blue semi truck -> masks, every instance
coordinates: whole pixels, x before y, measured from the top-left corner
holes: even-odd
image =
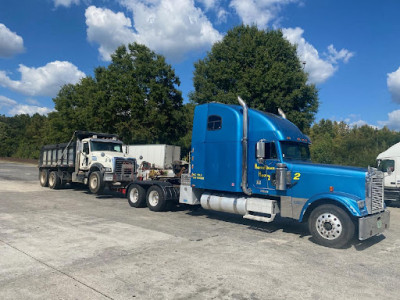
[[[127,195],[130,205],[134,207],[148,206],[153,211],[163,211],[168,202],[177,202],[192,205],[200,205],[205,209],[239,214],[248,219],[266,222],[272,222],[277,215],[308,223],[310,232],[317,243],[329,247],[340,248],[347,245],[356,234],[361,241],[381,233],[389,227],[390,215],[384,204],[383,181],[383,173],[373,168],[364,169],[360,168],[317,164],[311,163],[309,150],[310,140],[296,126],[284,117],[248,108],[245,102],[238,96],[239,105],[228,105],[217,103],[210,103],[197,106],[194,115],[189,174],[182,174],[180,182],[162,181],[132,182],[128,188]]]

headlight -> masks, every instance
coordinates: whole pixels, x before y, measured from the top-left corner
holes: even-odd
[[[113,175],[111,174],[105,174],[104,179],[104,181],[113,181]]]
[[[112,168],[106,167],[105,170],[107,172],[112,172]]]

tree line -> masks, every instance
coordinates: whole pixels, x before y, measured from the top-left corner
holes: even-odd
[[[196,62],[193,77],[194,91],[189,94],[190,102],[185,104],[179,87],[180,81],[173,68],[166,61],[164,57],[137,43],[119,47],[113,54],[111,63],[106,67],[95,67],[94,75],[83,78],[79,83],[64,85],[53,100],[55,105],[55,111],[45,116],[37,114],[8,117],[0,114],[0,156],[37,159],[42,145],[47,144],[67,142],[75,130],[85,130],[118,134],[126,144],[167,143],[181,146],[185,154],[190,148],[193,113],[196,105],[214,101],[229,104],[237,104],[237,95],[241,96],[247,103],[249,107],[277,114],[278,108],[283,109],[290,120],[309,136],[313,142],[311,149],[312,158],[316,162],[360,166],[373,165],[377,154],[400,140],[400,133],[385,128],[377,129],[367,126],[350,128],[347,124],[323,120],[313,125],[319,104],[316,86],[307,82],[308,78],[296,54],[296,48],[287,41],[279,30],[260,30],[253,26],[242,25],[229,30],[222,41],[215,43],[206,57]]]

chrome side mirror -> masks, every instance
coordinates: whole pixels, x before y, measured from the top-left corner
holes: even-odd
[[[266,157],[266,142],[265,140],[261,140],[257,142],[256,147],[256,158],[259,159],[265,159]]]

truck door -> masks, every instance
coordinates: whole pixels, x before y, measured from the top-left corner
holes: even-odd
[[[255,144],[255,161],[254,168],[249,168],[249,171],[253,173],[253,184],[252,188],[262,193],[268,194],[270,191],[275,190],[275,172],[276,164],[279,163],[277,154],[275,142],[269,142],[265,140],[261,140]]]
[[[87,142],[83,142],[82,149],[82,151],[80,155],[80,168],[83,170],[88,170],[89,162],[89,143]]]

